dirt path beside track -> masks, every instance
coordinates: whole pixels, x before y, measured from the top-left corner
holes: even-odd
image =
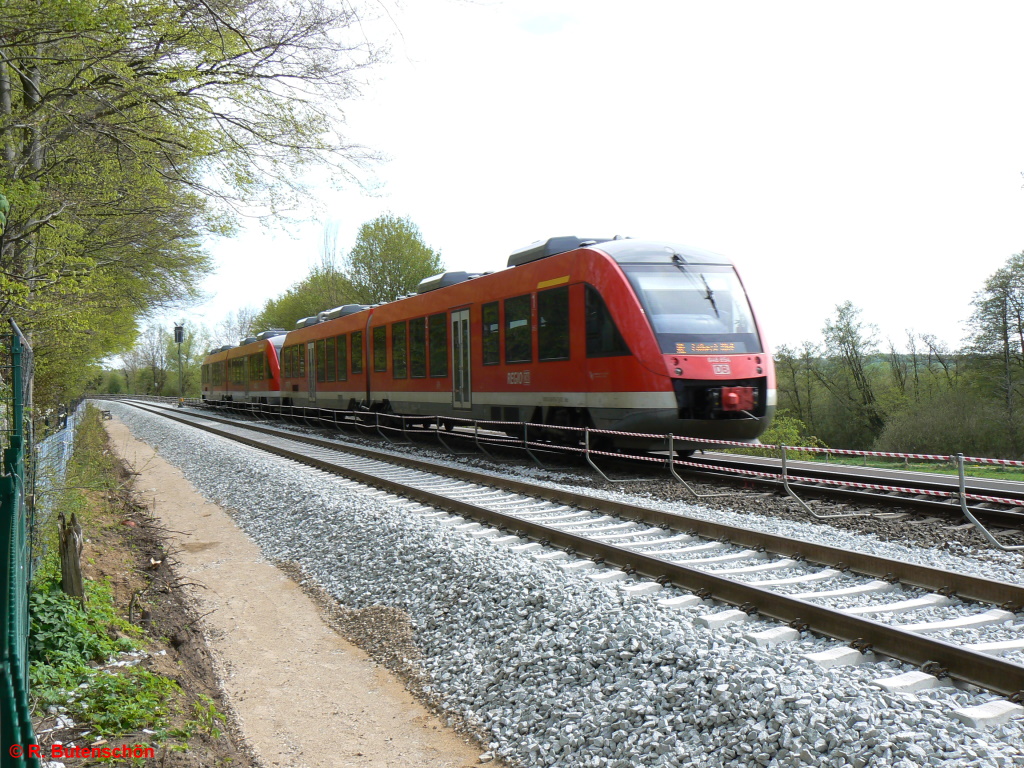
[[[461,768],[477,765],[483,748],[468,743],[417,702],[397,678],[331,629],[317,605],[283,572],[263,559],[259,550],[222,509],[202,498],[178,469],[163,461],[149,445],[136,440],[119,420],[106,422],[115,449],[138,475],[136,489],[142,499],[154,504],[155,514],[170,533],[169,550],[174,551],[181,577],[192,585],[199,615],[238,729],[262,765],[284,768],[390,767]]]

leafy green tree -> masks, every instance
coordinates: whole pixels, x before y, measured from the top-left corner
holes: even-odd
[[[150,323],[145,327],[132,348],[121,356],[122,370],[110,372],[110,380],[116,375],[122,378],[124,390],[132,394],[151,394],[167,396],[179,396],[178,345],[168,324]],[[201,365],[211,346],[211,334],[205,326],[187,321],[183,323],[184,334],[180,350],[183,391],[185,397],[199,397],[201,390]]]
[[[1020,455],[1024,445],[1024,439],[1021,435],[1024,424],[1021,401],[1024,396],[1024,252],[1009,258],[1005,264],[987,279],[982,290],[977,293],[973,301],[974,311],[970,320],[972,350],[975,354],[973,365],[977,376],[999,401],[1005,426],[1009,451],[1015,456]]]
[[[440,255],[424,244],[418,228],[407,218],[399,218],[386,214],[362,226],[352,249],[338,267],[338,249],[335,230],[329,226],[325,231],[320,264],[314,267],[306,278],[292,286],[279,297],[268,301],[252,323],[257,330],[275,327],[291,329],[297,320],[346,304],[373,304],[386,302],[415,291],[421,280],[444,270]]]
[[[119,394],[124,392],[125,386],[124,376],[119,371],[113,370],[104,370],[96,389],[97,392],[109,394]]]
[[[0,246],[0,314],[16,316],[40,354],[37,372],[43,391],[59,389],[50,361],[74,367],[131,347],[137,320],[156,309],[191,301],[210,264],[200,244],[203,235],[228,232],[237,211],[281,213],[305,200],[301,176],[307,166],[327,167],[335,179],[346,179],[372,156],[344,139],[340,104],[355,93],[357,72],[375,61],[377,55],[363,39],[352,7],[318,0],[115,0],[99,4],[73,0],[7,0],[0,18],[0,186],[11,205]]]
[[[325,252],[321,263],[313,267],[308,276],[289,288],[278,298],[269,300],[253,320],[252,327],[257,330],[275,328],[292,329],[298,319],[315,315],[322,311],[346,304],[361,303],[349,280],[337,267],[332,254]]]
[[[821,397],[814,371],[819,362],[820,352],[812,342],[804,342],[798,350],[784,345],[778,349],[775,356],[780,402],[780,411],[789,409],[797,420],[811,424],[815,417],[817,402]]]
[[[388,302],[414,291],[421,280],[444,270],[440,254],[426,245],[417,226],[408,217],[400,218],[386,213],[361,227],[354,245],[344,262],[344,272],[360,302],[371,304]]]
[[[859,309],[848,301],[837,306],[835,316],[827,321],[823,330],[825,341],[823,363],[813,369],[813,373],[832,399],[829,429],[818,428],[828,435],[829,442],[850,445],[869,445],[884,427],[884,419],[876,394],[876,385],[868,371],[869,357],[876,352],[875,327],[861,322]]]
[[[164,394],[196,398],[201,396],[201,369],[202,363],[212,345],[210,332],[201,324],[194,324],[186,320],[183,324],[183,341],[180,347],[181,385],[179,389],[179,345],[175,343],[172,335],[168,336],[164,351],[167,374]]]
[[[134,347],[122,356],[125,376],[129,392],[133,394],[162,395],[170,395],[170,391],[165,389],[171,369],[167,353],[173,337],[170,331],[161,325],[149,324],[140,335]]]

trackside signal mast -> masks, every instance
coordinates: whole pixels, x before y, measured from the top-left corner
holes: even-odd
[[[184,339],[183,321],[174,327],[174,340],[177,345],[177,350],[179,374],[179,392],[178,407],[183,407],[184,403],[183,390],[183,373],[181,357],[181,345]]]

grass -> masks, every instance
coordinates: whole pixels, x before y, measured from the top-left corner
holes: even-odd
[[[917,461],[892,458],[861,456],[850,456],[825,453],[800,451],[798,447],[787,447],[787,460],[834,464],[844,466],[853,466],[940,474],[958,476],[958,469],[954,461]],[[1024,468],[995,465],[965,463],[965,473],[966,477],[1024,482]],[[775,449],[750,447],[752,448],[727,448],[720,452],[742,455],[765,456],[775,458],[780,458],[780,451]]]
[[[926,462],[905,461],[901,459],[881,459],[874,457],[828,456],[817,454],[808,454],[795,452],[787,452],[801,460],[808,460],[807,457],[814,456],[809,460],[822,461],[847,466],[864,466],[873,468],[894,469],[958,476],[958,469],[955,463],[934,461]],[[982,464],[967,464],[965,466],[965,474],[970,477],[1014,481],[1024,481],[1024,468]]]
[[[86,596],[84,603],[61,592],[60,565],[55,529],[44,532],[47,552],[37,573],[30,598],[30,688],[37,715],[47,715],[53,707],[90,731],[89,739],[137,734],[145,728],[156,733],[144,740],[186,742],[170,744],[172,749],[186,749],[190,733],[219,734],[223,718],[208,698],[192,706],[200,709],[189,713],[184,693],[174,680],[132,663],[138,658],[119,656],[127,652],[146,649],[148,641],[144,632],[125,618],[115,599],[114,588],[108,580],[84,580]],[[108,498],[119,488],[118,464],[106,449],[106,437],[96,409],[89,408],[77,429],[74,457],[69,465],[63,488],[55,499],[57,511],[76,515],[87,537],[101,543],[102,551],[123,557],[124,543],[119,514],[110,514]],[[111,662],[127,660],[129,665],[114,666]],[[130,557],[122,567],[129,569],[134,565]]]

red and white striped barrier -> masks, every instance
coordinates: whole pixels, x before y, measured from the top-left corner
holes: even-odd
[[[893,458],[938,461],[955,461],[955,456],[945,455],[868,451],[848,449],[841,449],[814,447],[782,446],[788,451],[840,455]]]
[[[964,456],[963,459],[964,463],[994,465],[1005,466],[1024,467],[1024,461],[1000,459],[969,457]]]

